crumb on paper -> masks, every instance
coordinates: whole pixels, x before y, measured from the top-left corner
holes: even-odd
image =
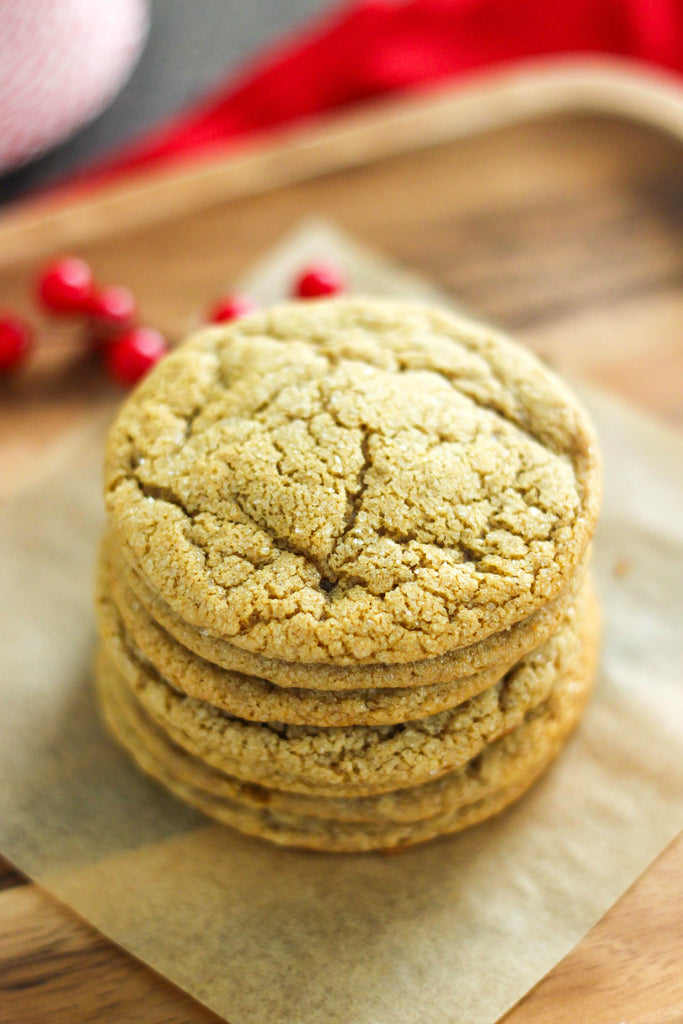
[[[613,574],[615,578],[619,579],[623,578],[629,574],[632,568],[632,563],[628,558],[622,557],[615,562],[613,569]]]

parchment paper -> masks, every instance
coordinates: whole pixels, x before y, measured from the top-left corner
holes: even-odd
[[[101,525],[100,474],[102,421],[71,440],[44,480],[7,505],[0,515],[0,629],[0,852],[108,936],[236,1024],[490,1024],[525,993],[577,942],[677,833],[683,822],[683,700],[681,689],[683,598],[683,440],[602,395],[586,394],[602,439],[606,472],[605,503],[596,545],[596,567],[606,618],[603,669],[596,697],[562,758],[528,796],[502,816],[469,832],[396,855],[324,855],[276,849],[209,822],[142,777],[102,731],[92,696],[91,673],[94,633],[91,597],[95,546]],[[283,293],[301,261],[322,254],[345,264],[357,288],[430,295],[430,288],[367,257],[328,229],[309,227],[300,232],[258,269],[249,284],[265,300]]]

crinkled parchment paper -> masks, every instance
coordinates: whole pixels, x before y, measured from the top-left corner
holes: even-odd
[[[42,481],[5,506],[0,515],[0,674],[0,852],[119,944],[236,1024],[490,1024],[525,993],[578,941],[676,834],[683,823],[683,699],[681,689],[683,598],[683,441],[611,399],[589,393],[584,396],[597,422],[604,452],[607,492],[594,555],[606,622],[602,670],[596,697],[563,756],[527,797],[503,815],[471,831],[396,855],[322,855],[274,848],[215,824],[186,808],[139,774],[103,731],[93,698],[91,672],[94,636],[91,596],[95,549],[102,522],[100,487],[102,420],[71,440]],[[284,293],[298,265],[321,255],[342,262],[360,291],[430,295],[429,288],[356,250],[329,229],[309,227],[295,235],[257,270],[248,283],[266,301]]]

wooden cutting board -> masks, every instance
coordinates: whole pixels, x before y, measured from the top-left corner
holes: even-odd
[[[100,280],[130,284],[137,292],[145,319],[178,338],[242,270],[306,215],[327,217],[360,240],[421,272],[479,316],[499,322],[562,371],[612,390],[671,423],[683,422],[683,103],[675,83],[601,65],[583,64],[485,79],[463,89],[383,105],[318,126],[309,125],[261,145],[184,169],[153,173],[88,195],[69,194],[32,202],[0,216],[0,303],[35,316],[28,288],[35,269],[54,252],[75,252],[91,261]],[[215,1021],[214,1016],[99,935],[0,861],[0,1024],[137,1020],[152,1024]],[[673,844],[561,964],[507,1016],[508,1024],[591,1022],[670,1024],[683,1021],[683,897],[683,841]],[[32,475],[68,428],[114,394],[94,359],[85,354],[75,329],[41,324],[41,350],[29,368],[14,380],[0,382],[0,497],[7,497]]]

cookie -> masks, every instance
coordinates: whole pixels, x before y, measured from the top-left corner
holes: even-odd
[[[595,635],[585,647],[573,670],[557,681],[546,701],[526,714],[519,727],[488,746],[475,758],[460,768],[429,782],[374,796],[350,798],[306,796],[248,783],[209,767],[172,742],[144,711],[124,677],[120,673],[103,671],[99,678],[102,703],[112,732],[149,774],[168,784],[176,780],[188,788],[218,800],[225,799],[257,810],[265,808],[276,814],[330,819],[337,822],[406,823],[454,811],[465,805],[475,803],[501,790],[517,786],[552,759],[578,721],[590,693],[594,668],[598,622],[597,617],[592,619]]]
[[[493,331],[451,314],[392,300],[343,299],[281,306],[196,335],[160,364],[126,402],[108,436],[105,487],[109,520],[126,559],[184,622],[244,650],[278,660],[345,665],[362,662],[399,663],[421,661],[478,642],[533,614],[564,591],[583,559],[595,525],[601,493],[598,456],[592,428],[580,406],[560,382],[533,357]]]
[[[433,714],[451,708],[491,686],[501,675],[495,667],[454,683],[402,689],[373,689],[338,692],[278,687],[265,680],[219,668],[199,658],[174,640],[149,618],[141,607],[120,600],[116,583],[111,581],[118,607],[101,587],[97,602],[100,634],[112,658],[123,672],[125,663],[148,664],[177,690],[235,716],[252,721],[278,721],[283,723],[322,726],[343,726],[353,724],[394,724]]]
[[[98,586],[97,603],[100,637],[122,672],[130,661],[150,663],[166,682],[183,693],[243,719],[259,721],[277,720],[284,723],[328,726],[394,724],[428,716],[455,706],[493,685],[505,673],[495,666],[467,678],[428,686],[399,689],[366,689],[339,692],[279,687],[265,680],[220,668],[198,657],[181,645],[151,618],[118,577],[111,574],[105,558],[102,563]]]
[[[312,727],[272,722],[250,722],[230,715],[173,689],[149,666],[129,660],[126,678],[146,711],[174,742],[204,762],[245,781],[312,795],[363,796],[425,782],[461,766],[504,733],[517,727],[529,710],[546,700],[556,681],[573,668],[593,632],[591,618],[585,607],[570,610],[558,632],[536,651],[526,656],[494,686],[451,710],[407,723],[383,726]],[[103,646],[100,673],[117,672],[107,648]]]
[[[109,729],[143,769],[181,798],[213,817],[247,833],[282,844],[332,851],[358,851],[406,846],[475,824],[498,812],[521,795],[556,756],[566,738],[577,723],[591,690],[596,642],[587,644],[573,671],[558,680],[548,700],[528,714],[516,730],[488,746],[475,760],[433,782],[379,796],[346,800],[309,797],[252,786],[208,767],[174,744],[142,710],[124,679],[104,670],[99,676],[101,703]]]
[[[111,565],[112,586],[116,585],[118,607],[130,617],[151,618],[184,647],[209,662],[231,671],[263,679],[283,688],[308,688],[338,692],[356,689],[399,689],[442,685],[467,680],[480,673],[493,671],[499,677],[525,654],[543,643],[556,630],[586,577],[586,558],[569,584],[558,597],[528,617],[505,630],[467,647],[430,659],[402,664],[362,663],[341,666],[318,663],[287,662],[242,650],[227,641],[211,637],[184,622],[162,601],[155,595],[149,585],[125,562],[109,535],[103,545],[103,559]],[[464,684],[462,701],[469,695]]]

